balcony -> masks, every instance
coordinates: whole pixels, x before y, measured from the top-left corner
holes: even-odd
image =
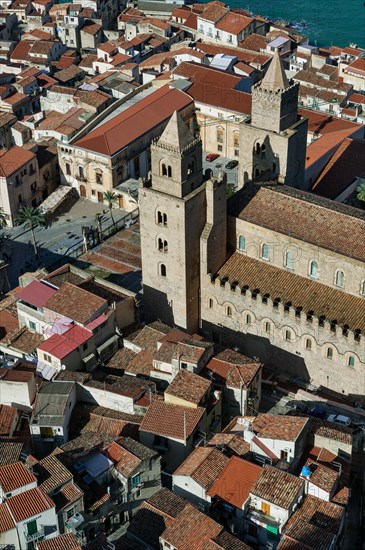
[[[87,182],[87,178],[84,176],[78,174],[78,175],[75,176],[75,179],[81,182]]]
[[[261,511],[251,507],[249,507],[247,517],[248,520],[264,528],[271,533],[277,536],[280,532],[281,523],[277,521],[273,517],[266,514]]]
[[[43,525],[38,531],[32,534],[30,534],[26,532],[24,532],[25,540],[26,538],[27,543],[29,543],[38,539],[44,536],[44,530]]]

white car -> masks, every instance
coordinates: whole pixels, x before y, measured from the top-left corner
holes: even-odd
[[[351,420],[349,417],[341,415],[335,415],[333,414],[328,416],[327,420],[336,424],[343,426],[350,426],[351,422]]]

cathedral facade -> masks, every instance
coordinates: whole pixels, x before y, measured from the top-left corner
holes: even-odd
[[[297,117],[297,88],[287,81],[279,60],[274,58],[266,76],[254,93],[251,123],[242,125],[240,166],[243,186],[227,203],[226,175],[222,172],[217,179],[202,173],[202,144],[191,133],[179,115],[175,113],[161,136],[151,147],[152,177],[143,182],[140,189],[140,211],[143,287],[146,322],[157,319],[192,332],[200,331],[208,338],[223,345],[237,346],[240,351],[291,375],[359,399],[365,394],[365,248],[363,238],[365,231],[364,212],[300,191],[304,173],[307,121]],[[273,97],[270,110],[261,103],[270,93]],[[251,169],[247,169],[249,160],[257,151],[258,159]],[[264,182],[264,175],[269,175],[271,182]]]

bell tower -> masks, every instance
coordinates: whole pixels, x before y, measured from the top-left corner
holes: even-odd
[[[298,116],[298,104],[299,84],[287,79],[280,55],[276,52],[262,81],[254,86],[252,90],[252,103],[251,118],[243,122],[240,129],[240,186],[249,181],[259,181],[276,180],[287,185],[299,188],[304,188],[304,176],[306,152],[307,128],[307,118]]]
[[[139,194],[143,285],[145,316],[147,322],[158,319],[168,324],[175,325],[190,332],[196,331],[199,326],[200,247],[200,236],[205,225],[206,209],[205,187],[202,174],[202,141],[194,137],[179,113],[175,111],[160,138],[151,144],[151,181],[144,182]]]

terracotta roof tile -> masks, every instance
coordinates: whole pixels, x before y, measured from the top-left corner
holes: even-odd
[[[184,417],[186,420],[186,437],[188,438],[195,431],[205,412],[205,409],[201,407],[195,409],[158,401],[153,401],[149,407],[140,427],[140,431],[144,431],[163,436],[184,440]],[[169,418],[169,422],[166,424],[166,418]]]
[[[233,456],[229,460],[222,471],[218,475],[215,481],[207,493],[209,495],[213,497],[217,497],[240,509],[241,509],[248,498],[253,487],[262,473],[262,467],[241,458]]]
[[[81,323],[85,323],[91,320],[97,312],[106,307],[107,301],[97,296],[70,283],[66,282],[62,286],[46,303],[47,308]]]
[[[14,420],[18,417],[18,412],[16,408],[5,404],[0,404],[0,435],[9,435],[12,427],[14,426]]]
[[[252,488],[251,493],[262,499],[266,500],[275,505],[288,510],[303,485],[302,480],[286,472],[271,466],[266,465],[263,469],[260,476]]]
[[[238,34],[252,24],[253,20],[254,19],[231,11],[223,17],[215,26],[216,29],[221,30],[227,32],[231,34]]]
[[[53,494],[53,499],[56,505],[56,511],[58,512],[67,506],[81,499],[84,495],[83,491],[76,485],[72,482],[70,482],[61,487],[61,488],[54,496]]]
[[[166,121],[170,118],[174,111],[179,111],[192,104],[191,98],[182,91],[164,86],[140,101],[135,105],[127,109],[109,121],[101,125],[86,136],[75,142],[75,146],[98,152],[102,154],[113,155],[148,131]]]
[[[4,493],[10,493],[15,490],[32,483],[37,482],[37,479],[28,469],[22,462],[17,462],[17,463],[5,465],[0,467],[0,484]]]
[[[276,415],[266,414],[259,414],[255,419],[251,426],[258,437],[262,438],[275,439],[287,441],[295,441],[300,435],[308,422],[308,418],[294,416]]]
[[[193,83],[186,92],[197,102],[212,105],[238,113],[251,114],[251,94],[237,90],[237,86],[242,80],[241,76],[226,73],[220,70],[211,68],[201,64],[187,62],[183,62],[173,70],[174,77],[183,77],[188,79]]]
[[[16,172],[25,165],[30,162],[36,159],[36,155],[34,153],[27,150],[22,147],[16,145],[7,150],[2,150],[0,153],[0,175],[3,177],[9,177]]]
[[[182,550],[206,550],[211,539],[216,536],[223,530],[222,526],[198,510],[189,503],[173,522],[169,523],[160,538],[173,546]]]
[[[222,446],[231,454],[244,458],[249,454],[250,450],[250,444],[246,442],[240,434],[223,433],[215,434],[208,444],[209,446],[213,445],[217,445]]]
[[[16,529],[16,525],[10,513],[6,503],[0,503],[0,533],[4,533],[13,529]]]
[[[60,461],[55,455],[49,455],[37,463],[33,468],[34,471],[38,478],[38,485],[44,489],[47,494],[52,493],[56,489],[72,480],[72,474]]]
[[[180,370],[165,391],[165,395],[167,394],[193,403],[198,405],[203,400],[212,384],[208,380],[188,371]]]
[[[339,473],[328,467],[315,461],[308,459],[305,464],[311,470],[311,474],[309,478],[309,482],[330,494],[332,497],[332,492],[337,484],[339,477]]]
[[[54,503],[41,488],[37,487],[14,496],[8,499],[7,503],[12,515],[17,523],[38,515],[47,510],[55,507]]]
[[[210,488],[222,471],[230,459],[215,447],[199,447],[195,449],[174,473],[174,476],[186,476],[190,477],[206,490],[210,489]]]
[[[37,550],[81,550],[81,546],[77,538],[71,533],[60,535],[51,539],[45,540],[37,543]]]

